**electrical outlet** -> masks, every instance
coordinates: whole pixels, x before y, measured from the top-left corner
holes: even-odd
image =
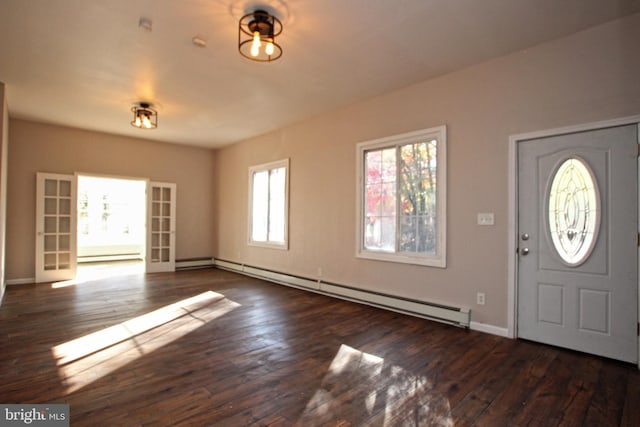
[[[485,293],[478,292],[476,301],[477,305],[485,305]]]

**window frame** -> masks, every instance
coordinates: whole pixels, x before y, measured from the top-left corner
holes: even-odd
[[[447,173],[446,162],[447,142],[446,125],[430,128],[362,142],[356,144],[356,257],[365,259],[409,264],[442,268],[446,268],[446,234],[447,226],[446,209]],[[365,165],[367,152],[387,148],[396,148],[403,145],[433,140],[437,140],[436,163],[436,221],[437,225],[435,254],[425,254],[405,252],[392,252],[376,251],[365,248],[364,216],[366,192]]]
[[[248,229],[247,242],[249,246],[286,250],[289,248],[288,244],[289,198],[289,158],[248,167],[248,185],[249,189],[248,194]],[[283,167],[285,171],[284,188],[284,242],[268,241],[261,241],[253,240],[253,196],[254,174],[260,172],[269,172]],[[269,207],[267,205],[267,221],[270,221]],[[267,224],[267,237],[269,228]]]

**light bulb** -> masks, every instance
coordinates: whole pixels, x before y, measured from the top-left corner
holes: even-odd
[[[141,120],[139,115],[137,113],[135,119],[134,123],[136,127],[141,127]]]
[[[261,45],[260,34],[257,30],[253,34],[253,40],[250,53],[253,57],[258,56],[259,52],[259,49]]]
[[[265,53],[270,56],[273,55],[274,51],[274,45],[272,41],[270,39],[265,48]]]
[[[142,121],[142,125],[143,123],[144,127],[148,129],[151,128],[151,122],[148,115],[145,114],[143,119]]]

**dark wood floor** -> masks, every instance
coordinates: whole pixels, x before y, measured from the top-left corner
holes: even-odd
[[[55,288],[46,284],[9,287],[0,311],[0,403],[70,403],[72,426],[198,425],[404,426],[640,426],[640,375],[634,366],[523,341],[511,340],[474,332],[297,290],[218,270],[115,277]]]

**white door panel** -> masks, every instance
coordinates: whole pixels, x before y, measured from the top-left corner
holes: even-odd
[[[147,244],[146,269],[147,273],[160,272],[175,271],[175,233],[176,211],[176,184],[170,183],[149,182],[147,190],[148,208],[147,232],[148,238]]]
[[[518,142],[518,230],[519,234],[518,297],[518,336],[524,338],[631,362],[638,361],[638,341],[636,331],[638,316],[638,258],[637,245],[638,215],[637,124]],[[553,187],[555,178],[563,186]]]
[[[36,207],[36,283],[68,280],[75,278],[77,265],[76,252],[76,178],[72,175],[37,173]]]

